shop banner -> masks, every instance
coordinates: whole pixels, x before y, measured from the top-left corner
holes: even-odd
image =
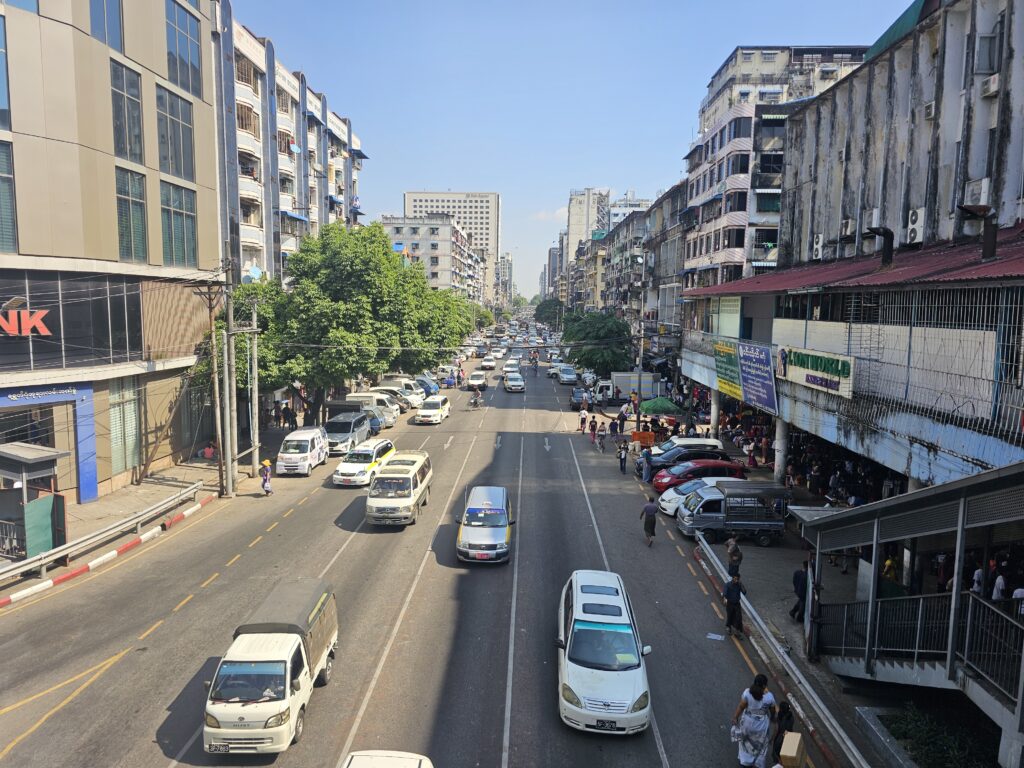
[[[738,400],[743,400],[739,371],[737,348],[735,343],[718,340],[714,346],[716,371],[719,391]]]
[[[767,346],[756,344],[740,342],[737,346],[740,379],[744,401],[762,410],[774,415],[778,415],[777,397],[771,349]]]
[[[849,356],[791,347],[779,347],[776,376],[797,384],[822,391],[833,393],[852,400],[852,387],[854,358]]]

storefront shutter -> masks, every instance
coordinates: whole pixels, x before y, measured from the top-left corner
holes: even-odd
[[[132,468],[140,465],[141,461],[140,454],[140,442],[137,394],[133,390],[130,399],[123,404],[124,438],[124,457],[126,468]]]
[[[112,402],[109,412],[110,418],[111,471],[114,476],[125,471],[124,440],[124,430],[122,412],[124,404]]]

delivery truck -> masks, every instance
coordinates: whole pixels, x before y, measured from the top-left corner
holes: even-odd
[[[208,683],[203,740],[204,751],[212,754],[281,753],[302,738],[306,710],[310,702],[314,681],[325,686],[331,679],[338,638],[337,601],[330,585],[320,579],[292,578],[278,583],[244,624],[235,629],[233,642],[219,664],[213,680]]]
[[[641,400],[651,399],[662,395],[662,386],[660,374],[650,372],[645,372],[638,374],[634,372],[611,372],[610,379],[598,380],[593,389],[593,401],[602,402],[602,394],[606,395],[603,401],[609,404],[620,404],[628,401],[631,392],[639,390]],[[618,387],[618,396],[615,395]]]

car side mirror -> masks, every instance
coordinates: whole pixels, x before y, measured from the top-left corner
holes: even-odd
[[[556,638],[556,647],[560,649],[565,649],[565,645],[564,641],[560,638]]]
[[[302,688],[300,679],[294,679],[291,683],[293,693],[298,693]]]
[[[203,681],[203,685],[205,689],[205,690],[209,691],[211,687],[212,684],[210,680],[205,680],[207,681]]]
[[[515,525],[517,521],[514,519],[513,519],[509,521],[509,525]]]
[[[645,645],[642,649],[642,656],[646,656],[649,655],[652,651],[652,647],[649,645]]]

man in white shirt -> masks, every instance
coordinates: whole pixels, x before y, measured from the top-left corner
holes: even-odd
[[[976,562],[977,567],[973,574],[971,592],[980,596],[983,594],[984,574],[980,562]]]
[[[999,572],[995,581],[992,594],[992,601],[1000,601],[1006,599],[1006,594],[1007,586],[1005,578],[1002,572]]]

